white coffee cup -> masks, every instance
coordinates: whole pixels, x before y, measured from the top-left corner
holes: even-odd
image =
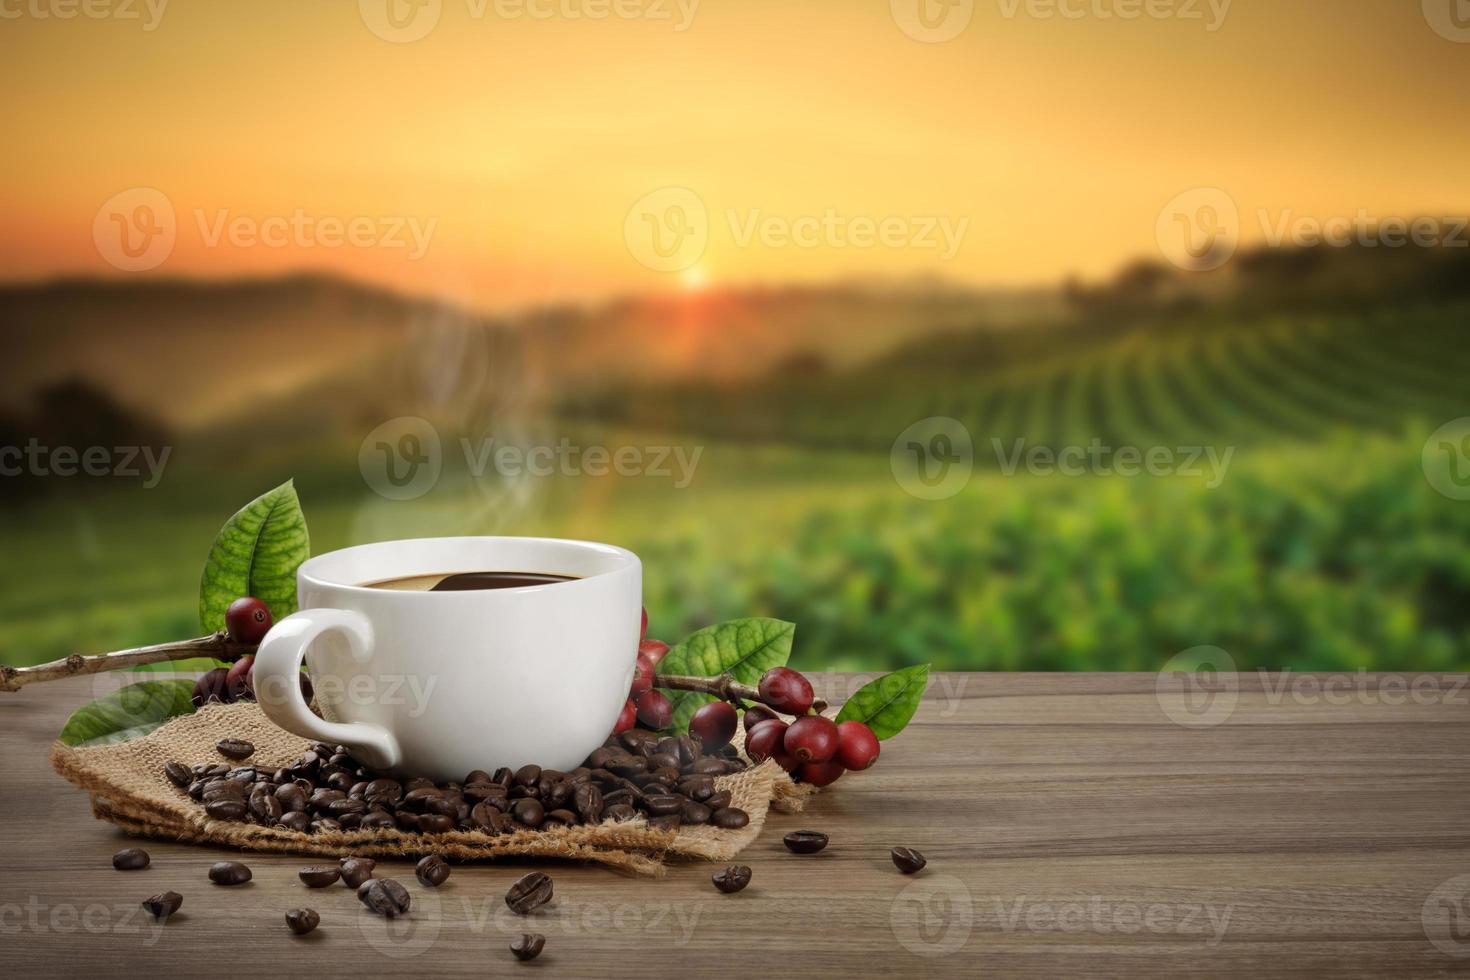
[[[576,768],[611,732],[631,684],[640,633],[641,561],[628,550],[604,544],[543,538],[457,537],[393,541],[354,547],[307,559],[297,571],[299,611],[276,623],[259,646],[253,671],[258,702],[273,722],[296,734],[347,748],[370,768],[457,781],[474,769],[516,768],[529,763],[562,770]],[[576,577],[573,581],[503,589],[432,592],[371,588],[368,584],[413,576],[476,571],[536,572]],[[299,688],[299,670],[305,659],[322,717],[310,712]]]

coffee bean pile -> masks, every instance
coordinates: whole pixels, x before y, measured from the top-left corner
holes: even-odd
[[[531,764],[514,771],[504,767],[492,774],[476,769],[459,782],[436,783],[426,778],[392,778],[363,767],[344,747],[318,743],[287,767],[272,769],[248,765],[166,763],[164,776],[204,807],[210,818],[279,827],[301,833],[392,828],[408,832],[439,834],[454,830],[501,834],[525,830],[647,818],[649,825],[670,831],[684,825],[710,825],[727,830],[745,827],[750,817],[731,804],[730,792],[716,789],[715,778],[747,767],[732,745],[708,754],[693,736],[664,736],[638,728],[612,736],[578,768],[566,773]],[[226,738],[220,751],[240,752],[250,743]]]

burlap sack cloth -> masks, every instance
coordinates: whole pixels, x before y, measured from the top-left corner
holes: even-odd
[[[216,743],[225,737],[245,738],[257,748],[245,764],[269,768],[283,767],[306,751],[310,743],[275,726],[253,702],[211,706],[175,719],[146,736],[119,744],[80,748],[55,745],[50,762],[63,777],[92,794],[93,814],[137,835],[255,850],[323,856],[417,857],[430,852],[458,859],[492,859],[506,857],[556,858],[590,861],[635,873],[662,875],[666,858],[679,856],[721,861],[731,859],[760,834],[768,810],[800,811],[812,788],[796,784],[772,761],[716,780],[718,788],[731,791],[733,805],[749,813],[749,825],[736,831],[696,825],[672,831],[652,829],[641,816],[633,820],[494,835],[464,830],[429,836],[392,829],[304,834],[282,828],[210,819],[203,808],[163,776],[164,763],[229,762],[217,753]]]

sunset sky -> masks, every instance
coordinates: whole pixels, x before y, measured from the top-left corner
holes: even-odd
[[[1239,208],[1242,240],[1260,238],[1259,209],[1309,216],[1463,214],[1470,210],[1470,31],[1434,23],[1415,0],[1215,0],[1153,1],[1198,18],[1117,17],[1130,0],[1069,0],[1078,18],[1036,16],[1052,5],[982,0],[952,40],[926,44],[904,32],[905,0],[472,0],[393,1],[416,41],[386,41],[382,1],[167,2],[135,0],[121,17],[58,19],[66,0],[3,0],[0,127],[5,134],[0,276],[17,281],[57,275],[218,276],[320,268],[494,307],[721,284],[931,276],[981,285],[1050,282],[1069,272],[1101,277],[1132,256],[1161,254],[1155,233],[1161,207],[1192,187],[1222,188]],[[133,188],[157,190],[174,211],[173,247],[150,269],[124,271],[96,239],[143,219]],[[661,221],[667,242],[682,227],[705,247],[663,256],[637,239]],[[283,247],[252,242],[252,227],[279,228],[298,214],[313,221],[309,231],[286,230]],[[358,228],[356,246],[315,230],[321,218]],[[888,227],[888,244],[852,242],[863,224]],[[117,219],[98,210],[121,193]],[[649,16],[589,18],[603,9]]]

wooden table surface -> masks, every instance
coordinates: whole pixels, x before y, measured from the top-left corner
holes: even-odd
[[[460,866],[437,893],[417,885],[409,865],[386,864],[413,891],[413,914],[395,924],[367,915],[344,887],[309,893],[296,879],[301,857],[248,855],[255,881],[233,890],[210,885],[205,871],[227,852],[155,841],[137,842],[91,816],[85,796],[51,773],[47,749],[66,716],[93,690],[85,677],[0,695],[0,974],[11,977],[245,974],[413,975],[678,976],[940,976],[1439,975],[1470,970],[1470,701],[1464,676],[1225,675],[1212,700],[1186,699],[1177,675],[1131,674],[948,674],[935,676],[919,716],[869,773],[849,774],[801,815],[773,814],[764,835],[739,858],[755,871],[752,886],[734,897],[713,891],[708,864],[680,864],[663,880],[632,879],[593,867],[548,864],[558,899],[529,920],[547,939],[546,952],[533,964],[516,963],[505,947],[527,924],[506,911],[502,894],[526,866]],[[138,911],[139,900],[170,888],[184,894],[182,913],[160,928]],[[832,845],[814,858],[787,854],[780,835],[799,827],[829,832]],[[318,909],[323,926],[304,940],[288,935],[282,913],[303,904]],[[123,874],[109,866],[113,851],[140,842],[153,856],[149,870]],[[894,844],[919,848],[930,863],[917,877],[900,876],[887,856]],[[819,679],[819,693],[840,701],[861,679],[832,674]]]

